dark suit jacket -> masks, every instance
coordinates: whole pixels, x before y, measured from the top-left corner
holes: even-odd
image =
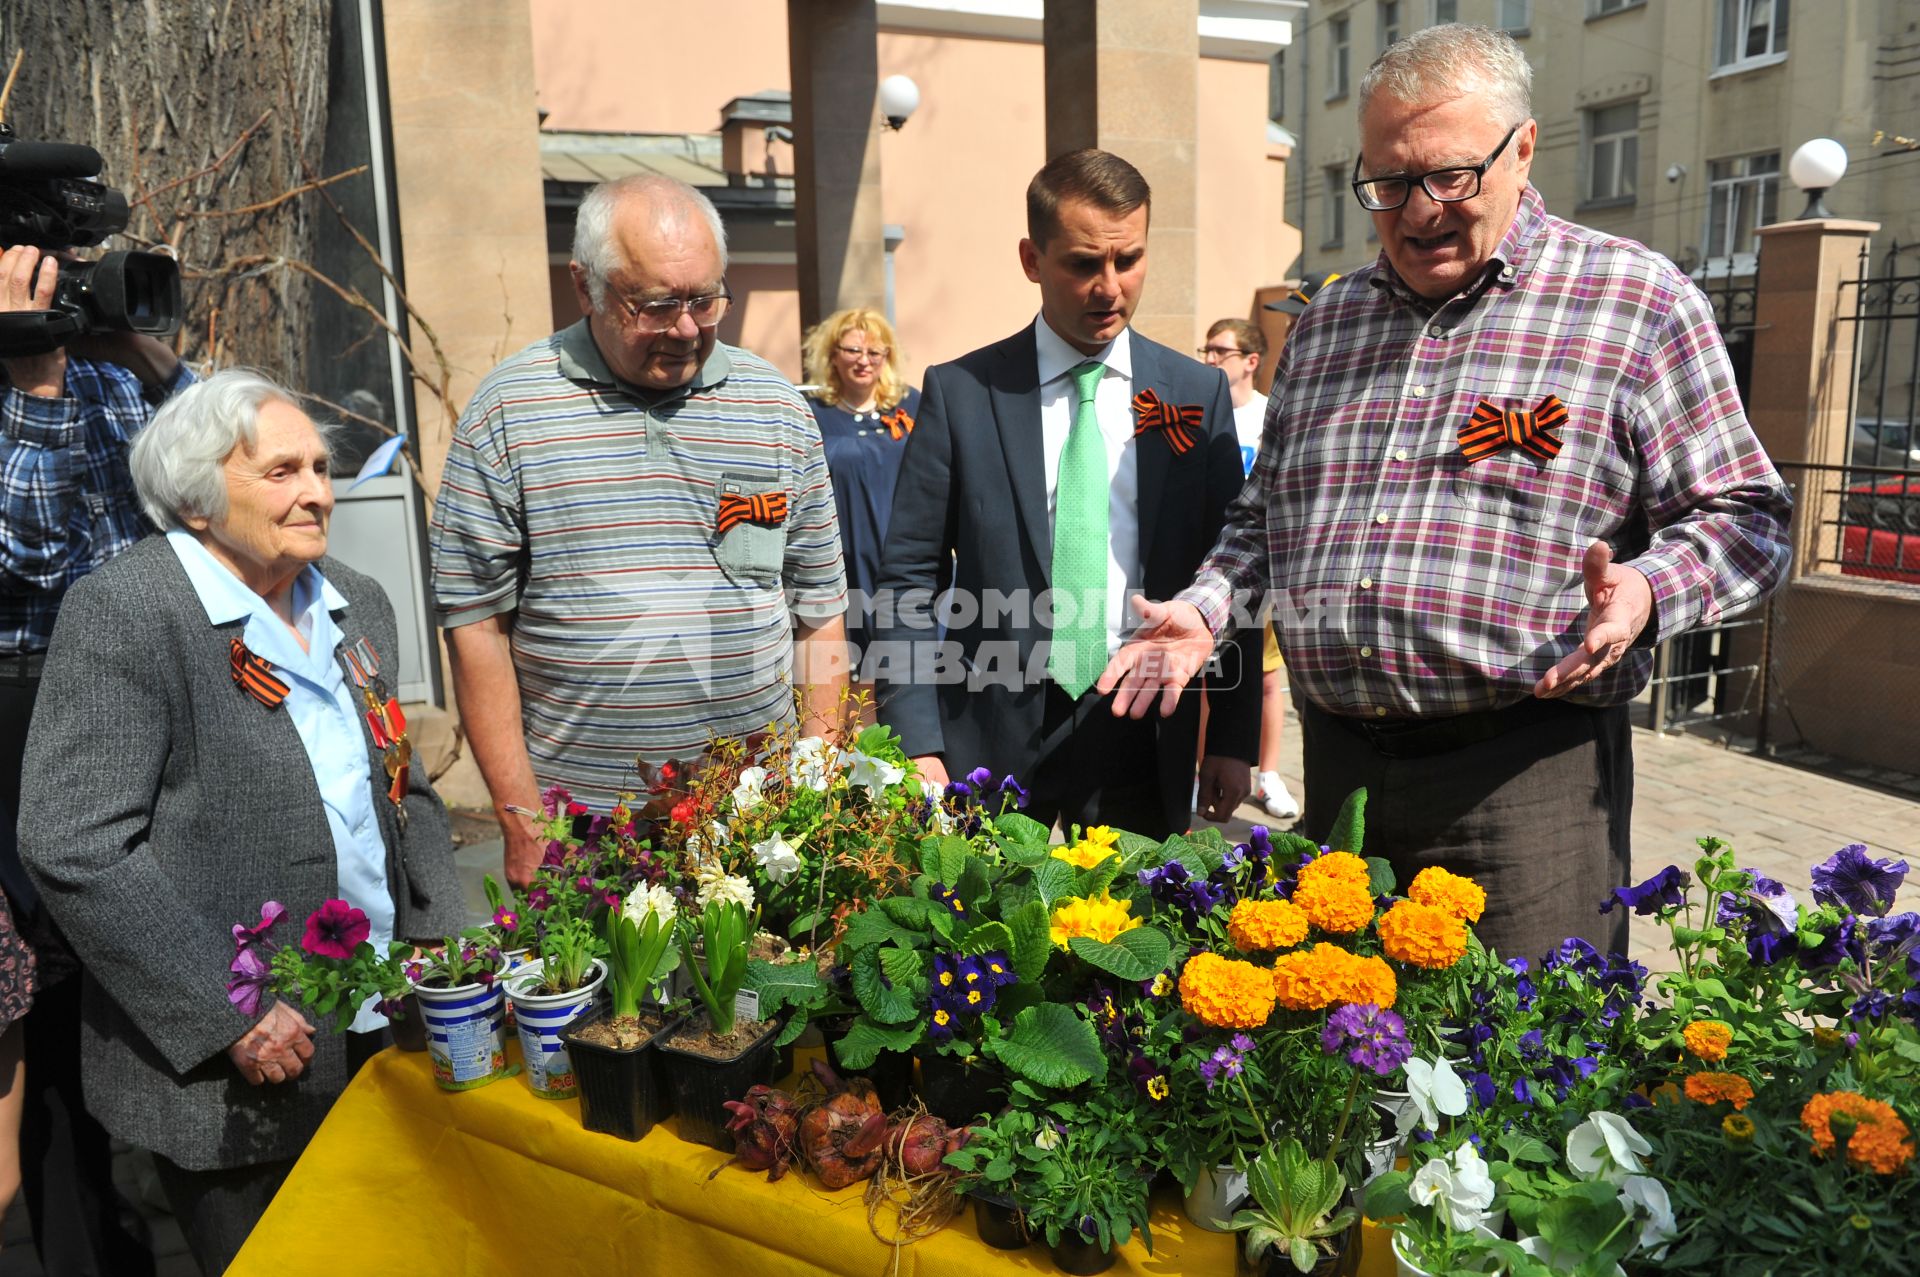
[[[308,756],[290,716],[251,699],[231,677],[229,644],[245,621],[213,627],[173,549],[155,535],[76,583],[65,598],[49,652],[25,757],[19,836],[22,859],[86,969],[81,1042],[87,1106],[112,1133],[192,1169],[232,1167],[297,1156],[346,1082],[344,1040],[323,1024],[307,1074],[292,1083],[249,1086],[225,1052],[251,1023],[229,1005],[225,988],[235,922],[253,923],[269,898],[288,908],[273,939],[298,946],[307,915],[338,892],[335,846]],[[388,799],[381,755],[365,732],[399,937],[447,936],[466,922],[445,814],[419,762],[413,767],[404,834]],[[393,608],[375,582],[328,558],[319,568],[350,605],[334,615],[347,645],[364,636],[383,657],[397,650]]]
[[[907,441],[878,582],[881,599],[894,599],[891,618],[882,611],[874,630],[885,651],[934,640],[929,612],[949,580],[974,601],[1016,590],[1035,596],[1049,588],[1053,536],[1047,506],[1035,335],[1031,325],[1016,335],[927,371],[915,430]],[[1050,632],[1030,607],[987,616],[984,609],[960,611],[947,638],[956,644],[966,678],[938,682],[897,666],[875,668],[879,720],[898,731],[909,755],[940,754],[952,776],[982,765],[1030,781],[1043,749],[1044,663],[1033,650]],[[1162,601],[1189,585],[1222,526],[1226,506],[1244,484],[1227,383],[1219,371],[1134,333],[1131,338],[1134,392],[1150,388],[1165,402],[1204,405],[1203,438],[1182,456],[1160,430],[1138,441],[1138,516],[1145,594]],[[1260,635],[1252,629],[1224,647],[1224,675],[1211,684],[1208,753],[1250,760],[1256,758],[1260,723]],[[1170,828],[1187,828],[1198,726],[1198,697],[1185,695],[1173,716],[1158,720],[1158,783]]]

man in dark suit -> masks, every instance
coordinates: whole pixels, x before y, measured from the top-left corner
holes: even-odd
[[[979,767],[1015,776],[1032,791],[1028,812],[1044,823],[1108,824],[1159,837],[1189,826],[1199,701],[1188,696],[1169,719],[1118,719],[1091,685],[1136,620],[1127,610],[1133,595],[1184,584],[1209,547],[1243,479],[1227,382],[1219,373],[1129,330],[1145,279],[1151,190],[1134,166],[1109,153],[1082,149],[1050,160],[1027,189],[1028,235],[1018,246],[1024,272],[1041,290],[1041,314],[1017,335],[927,371],[919,418],[905,451],[878,583],[876,640],[863,673],[877,684],[879,721],[896,729],[924,777],[941,782]],[[1224,646],[1209,685],[1211,754],[1200,763],[1199,810],[1224,821],[1247,793],[1260,725],[1258,649],[1244,637]]]

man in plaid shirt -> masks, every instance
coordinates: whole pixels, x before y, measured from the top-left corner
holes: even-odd
[[[1668,260],[1639,245],[1552,218],[1527,180],[1539,128],[1530,115],[1530,68],[1509,36],[1451,23],[1421,31],[1382,53],[1360,85],[1361,150],[1353,188],[1379,231],[1381,258],[1321,291],[1285,344],[1262,454],[1196,582],[1167,604],[1145,604],[1141,634],[1111,662],[1100,686],[1120,686],[1114,712],[1142,716],[1157,697],[1164,712],[1214,644],[1270,589],[1302,720],[1308,835],[1324,837],[1345,794],[1367,787],[1367,850],[1392,861],[1401,887],[1428,864],[1474,876],[1489,893],[1479,935],[1504,956],[1537,958],[1571,935],[1623,951],[1626,910],[1602,917],[1599,904],[1628,876],[1632,765],[1627,704],[1647,683],[1655,643],[1758,605],[1787,571],[1790,495],[1748,426],[1707,300]]]
[[[139,507],[126,460],[130,443],[160,403],[195,379],[167,346],[147,335],[117,333],[88,338],[88,360],[66,350],[0,359],[0,875],[16,924],[34,949],[37,962],[35,1004],[22,1022],[26,1065],[21,1157],[30,1222],[46,1272],[152,1273],[152,1255],[122,1226],[108,1134],[83,1106],[79,1066],[80,986],[75,962],[39,907],[39,897],[20,866],[14,832],[22,759],[43,660],[61,601],[70,585],[153,530]],[[60,268],[54,254],[15,244],[0,254],[0,311],[48,310]]]

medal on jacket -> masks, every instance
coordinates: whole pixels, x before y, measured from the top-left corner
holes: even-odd
[[[365,716],[375,746],[383,751],[383,767],[390,780],[388,797],[394,805],[400,825],[404,830],[406,820],[405,799],[408,789],[412,748],[403,711],[380,677],[377,654],[367,639],[360,638],[343,650],[346,665],[367,707]]]

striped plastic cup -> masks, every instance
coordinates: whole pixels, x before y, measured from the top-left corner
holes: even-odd
[[[535,1096],[548,1099],[567,1099],[579,1094],[577,1077],[560,1033],[591,1008],[596,993],[607,977],[605,962],[595,959],[587,982],[578,988],[561,994],[538,994],[545,972],[541,960],[531,961],[514,970],[505,980],[507,996],[514,1011],[527,1084]]]
[[[444,1090],[459,1091],[477,1088],[508,1074],[505,1046],[505,1004],[500,980],[488,984],[473,983],[451,988],[436,988],[418,984],[415,989],[427,1035],[427,1045],[436,1081]]]

